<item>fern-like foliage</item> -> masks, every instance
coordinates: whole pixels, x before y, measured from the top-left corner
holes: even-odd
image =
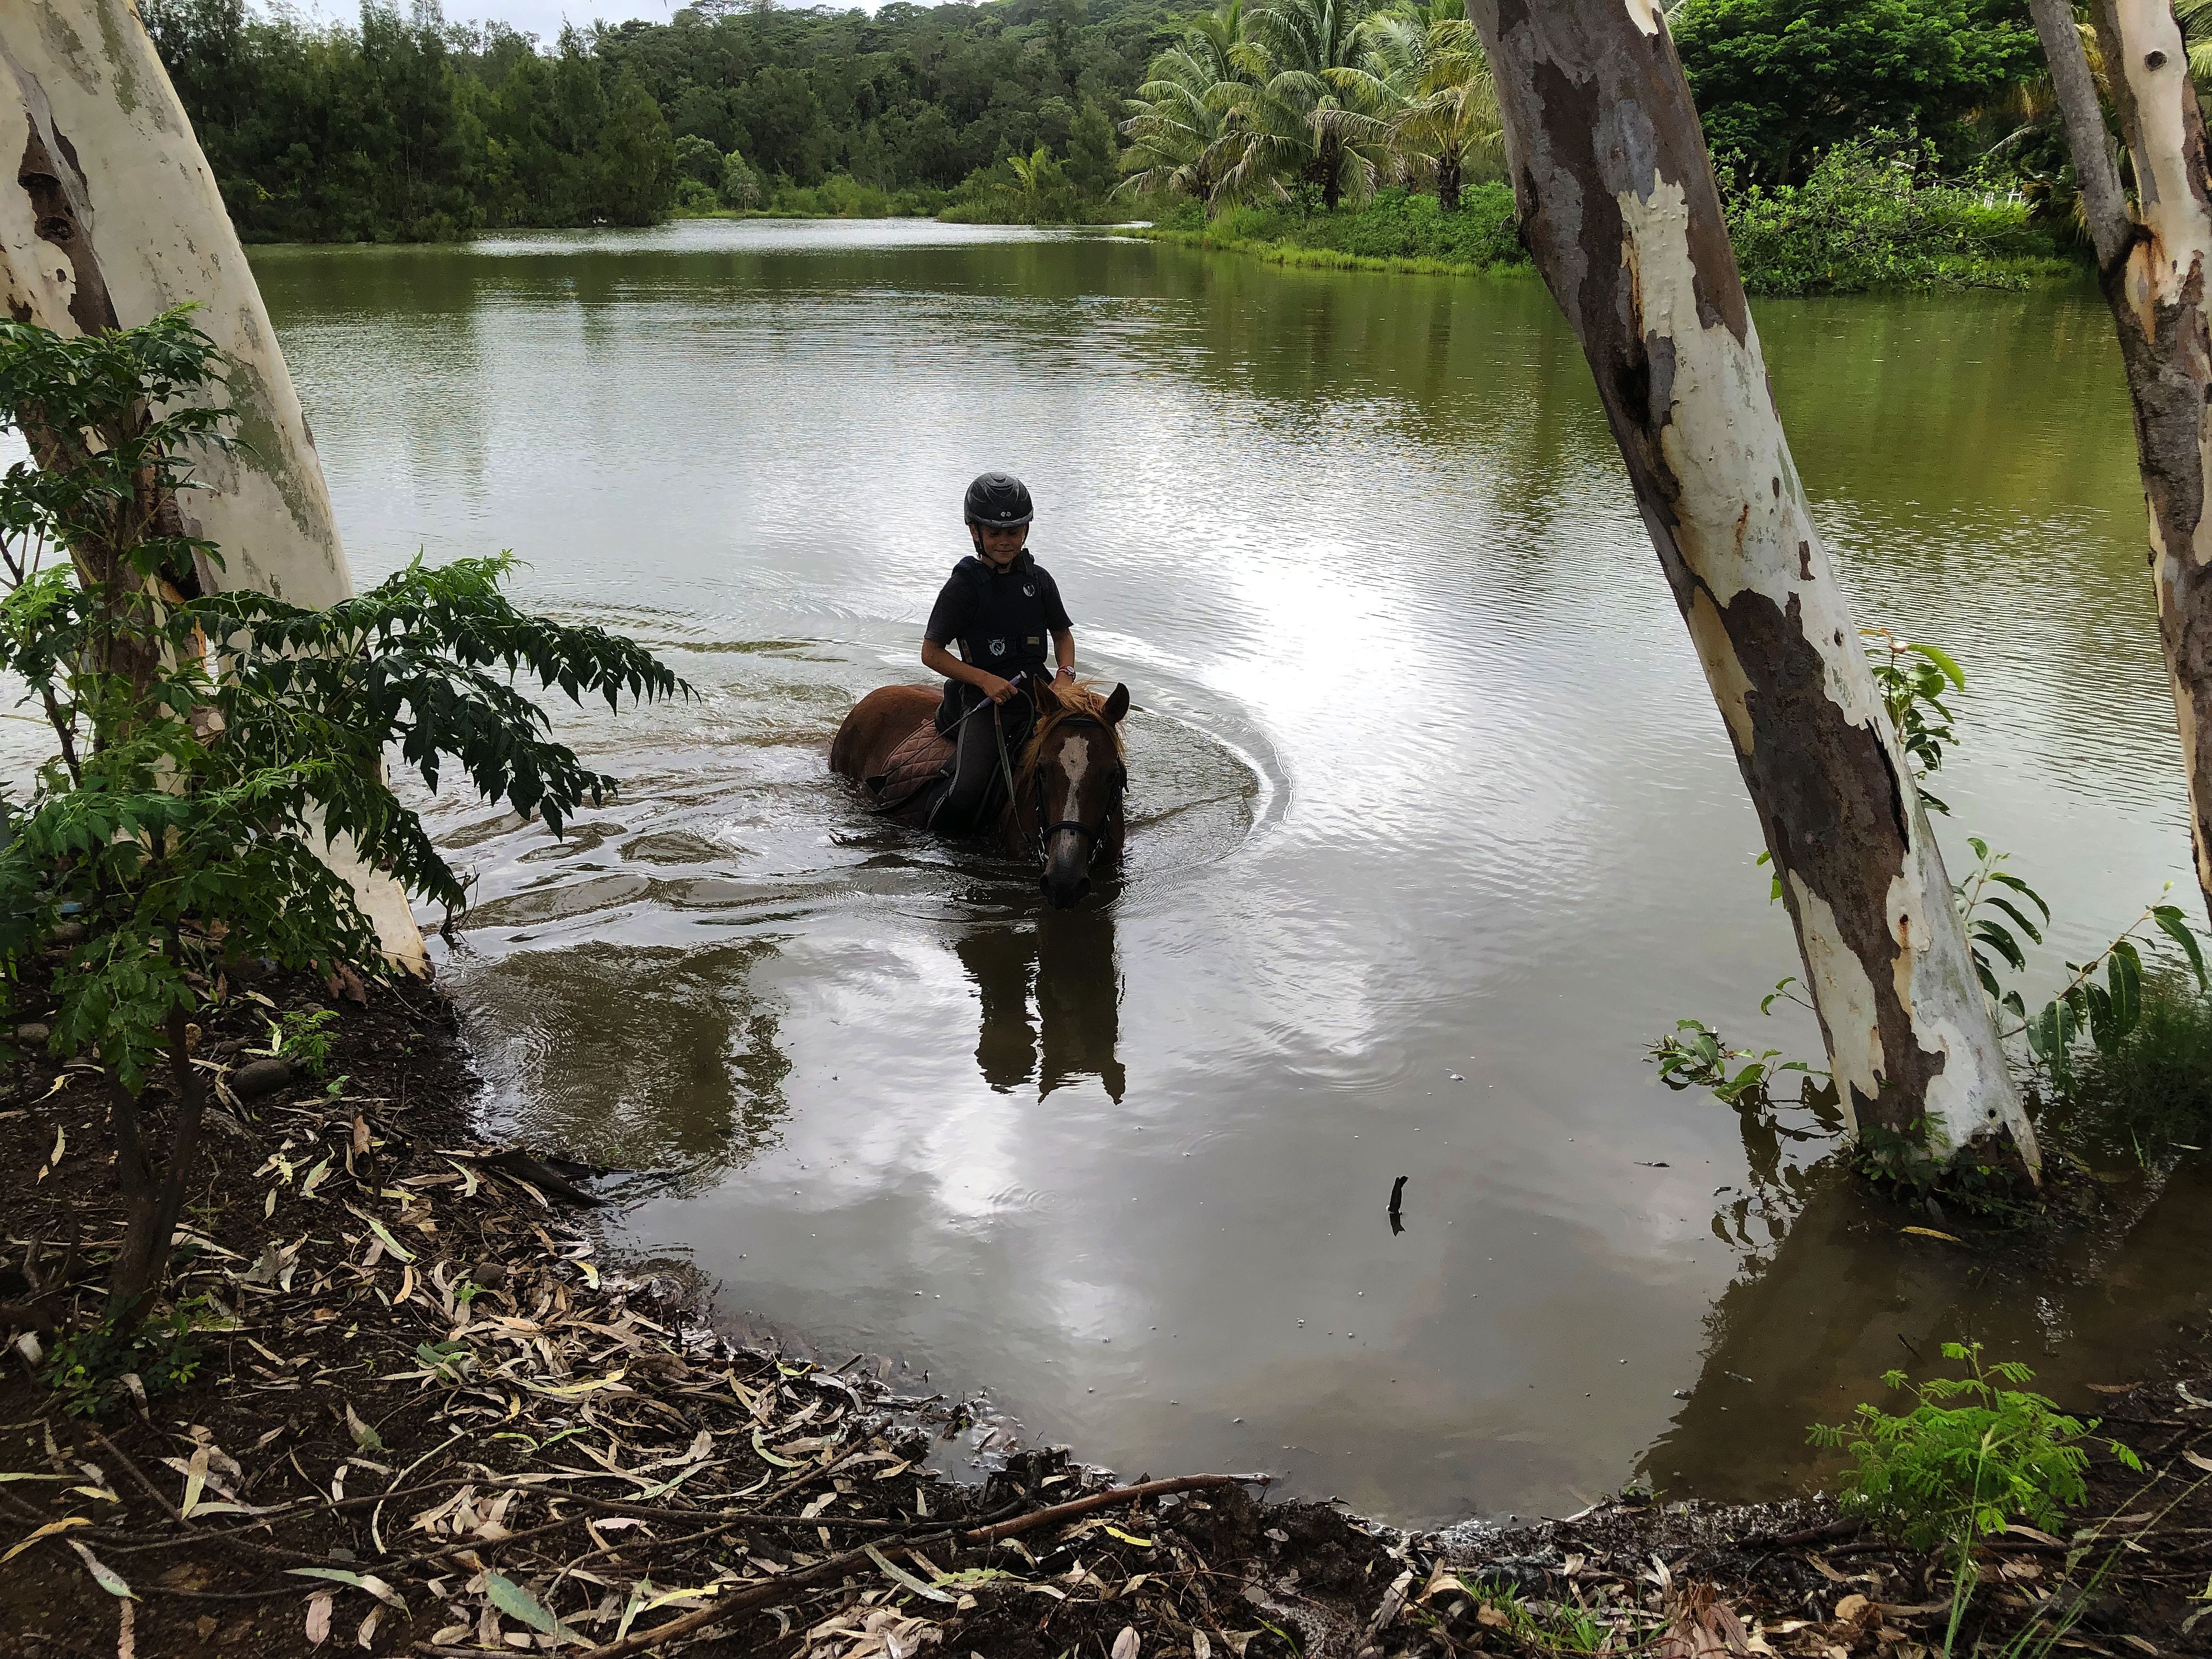
[[[2025,1390],[2034,1373],[2019,1361],[1984,1362],[1981,1344],[1944,1343],[1942,1358],[1965,1366],[1965,1375],[1910,1384],[1904,1371],[1889,1372],[1883,1380],[1891,1390],[1911,1390],[1916,1403],[1899,1415],[1863,1402],[1847,1424],[1811,1427],[1810,1443],[1847,1449],[1854,1462],[1840,1486],[1844,1504],[1904,1545],[1914,1548],[1959,1547],[2019,1522],[2048,1531],[2061,1526],[2065,1512],[2086,1501],[2087,1442],[2099,1425],[2063,1414],[2049,1398]],[[2141,1466],[2134,1453],[2118,1441],[2106,1442],[2112,1455],[2133,1469]]]
[[[135,329],[70,338],[32,325],[0,321],[0,423],[22,433],[34,457],[0,476],[0,669],[52,732],[54,750],[19,798],[0,785],[0,1030],[10,1030],[27,967],[50,967],[54,1054],[96,1059],[124,1112],[160,1070],[196,1100],[185,1024],[220,991],[228,966],[253,957],[295,969],[383,971],[383,959],[349,886],[312,850],[343,835],[363,860],[450,911],[464,903],[465,884],[386,778],[392,753],[435,789],[450,767],[482,796],[553,827],[614,787],[557,740],[533,692],[647,700],[689,690],[646,650],[617,635],[523,613],[500,592],[510,556],[407,567],[370,591],[316,611],[252,592],[215,592],[222,550],[185,529],[198,460],[233,447],[220,354],[180,309]],[[144,1218],[156,1274],[168,1231],[150,1210]]]

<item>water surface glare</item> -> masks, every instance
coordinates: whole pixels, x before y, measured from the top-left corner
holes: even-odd
[[[1845,1412],[1888,1366],[1967,1328],[2031,1361],[2065,1400],[2203,1328],[2207,1209],[2185,1179],[2036,1281],[1988,1278],[1802,1170],[1824,1151],[1655,1083],[1644,1045],[1692,1013],[1760,1045],[1811,1052],[1808,1025],[1755,1007],[1795,957],[1722,729],[1636,514],[1578,352],[1536,283],[1310,273],[1121,241],[933,225],[715,223],[413,249],[262,250],[254,255],[364,583],[410,557],[516,550],[525,601],[646,637],[698,689],[697,701],[563,723],[625,791],[561,842],[446,793],[434,823],[480,882],[462,950],[447,964],[502,1120],[536,1141],[634,1169],[682,1170],[621,1224],[645,1248],[693,1251],[732,1316],[899,1358],[1123,1472],[1262,1467],[1398,1520],[1570,1509],[1642,1468],[1671,1491],[1757,1495],[1812,1477],[1802,1425]],[[2009,848],[2059,910],[2058,951],[2079,955],[2186,869],[2177,739],[2157,660],[2127,412],[2102,307],[2091,292],[1760,306],[1758,317],[1800,465],[1866,619],[1946,641],[1968,663],[1946,843],[1974,829]],[[907,678],[930,597],[963,547],[959,491],[986,465],[1023,473],[1089,670],[1131,686],[1134,827],[1126,881],[1082,913],[1043,915],[1030,877],[869,823],[823,767],[828,738],[858,694]]]

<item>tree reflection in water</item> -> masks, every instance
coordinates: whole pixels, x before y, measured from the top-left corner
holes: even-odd
[[[489,1088],[486,1117],[531,1146],[629,1170],[684,1171],[671,1189],[688,1194],[710,1184],[720,1169],[743,1165],[778,1133],[789,1110],[783,1088],[789,1072],[775,1001],[754,989],[753,975],[776,951],[773,943],[754,939],[693,950],[596,943],[462,962],[448,975]]]
[[[1025,923],[979,927],[957,940],[955,950],[978,991],[981,1019],[975,1060],[991,1088],[1005,1093],[1036,1079],[1041,1098],[1079,1078],[1096,1077],[1115,1103],[1123,1099],[1127,1077],[1118,1055],[1121,980],[1111,908],[1046,913]]]
[[[1811,1489],[1836,1462],[1805,1443],[1810,1424],[1844,1421],[1856,1403],[1883,1399],[1882,1374],[1900,1368],[1917,1379],[1937,1372],[1944,1340],[1983,1340],[1993,1358],[2021,1359],[2036,1371],[2035,1387],[2079,1415],[2097,1414],[2097,1385],[2158,1375],[2170,1359],[2202,1365],[2212,1352],[2212,1289],[2200,1268],[2212,1246],[2212,1164],[2201,1157],[2167,1173],[2110,1171],[2100,1179],[2105,1207],[2093,1220],[2007,1235],[1957,1215],[1936,1214],[1871,1193],[1838,1152],[1809,1164],[1783,1160],[1787,1145],[1834,1138],[1840,1123],[1741,1108],[1748,1188],[1722,1188],[1713,1232],[1743,1254],[1737,1275],[1705,1316],[1709,1339],[1701,1372],[1671,1424],[1639,1461],[1638,1477],[1672,1497],[1709,1495],[1747,1501]],[[1954,1234],[1960,1243],[1903,1231],[1908,1226]]]

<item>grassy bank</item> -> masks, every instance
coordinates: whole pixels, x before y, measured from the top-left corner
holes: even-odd
[[[2037,283],[2078,279],[2087,269],[2085,255],[2020,203],[1961,185],[1920,178],[1906,165],[1864,146],[1844,146],[1830,154],[1802,185],[1733,191],[1728,202],[1730,233],[1747,289],[1757,295],[1801,295],[1974,289],[2020,289]],[[1455,212],[1446,213],[1435,197],[1393,189],[1378,191],[1369,203],[1331,212],[1293,206],[1228,208],[1210,219],[1196,202],[1182,201],[1136,234],[1163,242],[1245,254],[1286,265],[1462,275],[1528,267],[1517,233],[1510,190],[1494,182],[1469,188]]]
[[[1329,213],[1287,206],[1228,208],[1209,221],[1197,203],[1181,202],[1151,226],[1131,233],[1150,240],[1246,254],[1284,265],[1465,276],[1528,264],[1516,230],[1511,191],[1494,183],[1469,189],[1456,212],[1445,213],[1436,198],[1394,189],[1379,191],[1368,204]]]
[[[1133,198],[1078,186],[1059,164],[1042,152],[979,169],[951,190],[915,185],[890,191],[838,172],[808,187],[780,179],[763,190],[755,179],[739,195],[718,194],[696,179],[686,179],[679,188],[671,216],[677,218],[733,218],[870,219],[933,217],[951,223],[1055,225],[1100,225],[1159,216],[1177,204],[1155,198]]]

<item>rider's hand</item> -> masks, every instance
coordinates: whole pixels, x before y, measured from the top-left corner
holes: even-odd
[[[1016,696],[1018,688],[1006,680],[986,673],[979,687],[994,703],[1004,704]]]
[[[1073,667],[1061,667],[1058,672],[1055,683],[1074,684],[1077,677]]]

